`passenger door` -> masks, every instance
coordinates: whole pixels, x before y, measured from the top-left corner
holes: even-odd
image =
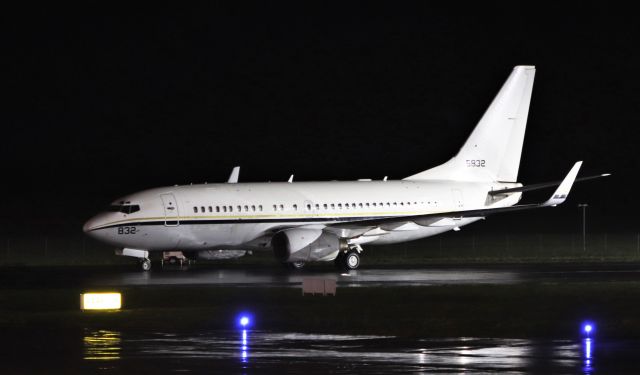
[[[177,203],[175,197],[172,193],[160,194],[163,205],[165,218],[165,226],[179,226],[179,211]]]

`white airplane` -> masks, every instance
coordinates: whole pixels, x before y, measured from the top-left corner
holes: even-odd
[[[360,264],[361,245],[391,244],[423,238],[459,228],[492,214],[559,205],[565,200],[576,178],[582,162],[577,162],[562,181],[525,186],[517,182],[518,172],[535,72],[534,66],[516,66],[457,155],[443,164],[397,181],[371,180],[318,182],[293,182],[293,176],[286,182],[238,183],[239,167],[234,169],[227,183],[161,187],[132,194],[116,200],[108,209],[87,221],[83,229],[92,237],[119,247],[117,254],[140,258],[143,271],[151,268],[149,253],[180,250],[188,257],[210,259],[241,255],[250,250],[271,250],[278,261],[297,269],[311,261],[333,261],[343,269],[356,269]],[[558,185],[549,199],[541,204],[517,205],[523,192]],[[583,180],[606,176],[606,174],[578,179]]]

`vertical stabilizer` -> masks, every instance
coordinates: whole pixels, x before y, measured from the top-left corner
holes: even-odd
[[[457,155],[442,165],[405,178],[407,180],[442,179],[464,181],[489,181],[516,182],[520,161],[535,72],[535,66],[516,66]]]

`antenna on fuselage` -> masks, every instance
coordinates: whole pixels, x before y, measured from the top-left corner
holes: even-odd
[[[384,176],[383,181],[387,181],[388,177],[389,176]]]
[[[232,171],[228,179],[227,183],[238,183],[240,170],[240,166],[235,166],[232,170]]]
[[[294,174],[293,174],[289,177],[288,182],[288,183],[292,183],[293,182]]]

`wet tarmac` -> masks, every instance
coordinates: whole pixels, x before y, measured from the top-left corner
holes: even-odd
[[[395,337],[313,334],[243,330],[199,332],[195,333],[163,332],[141,333],[86,329],[76,343],[65,348],[65,363],[61,364],[55,359],[45,357],[17,364],[9,360],[0,364],[5,373],[21,372],[32,373],[46,369],[48,373],[62,372],[139,373],[142,368],[144,373],[334,373],[338,374],[355,373],[381,374],[404,373],[485,373],[489,372],[574,374],[579,373],[635,373],[636,354],[640,346],[638,341],[599,341],[593,337],[576,340],[543,340],[476,338],[422,339],[403,339]],[[45,337],[50,345],[56,345],[55,337]]]
[[[626,263],[616,264],[607,263],[601,264],[589,264],[525,265],[485,265],[437,266],[417,268],[366,268],[345,272],[339,272],[330,267],[322,267],[292,271],[283,269],[277,265],[257,267],[230,267],[220,268],[210,265],[190,267],[169,266],[164,268],[156,267],[149,272],[140,271],[136,266],[98,267],[30,268],[7,268],[0,271],[0,288],[87,286],[92,287],[162,286],[179,285],[269,287],[299,287],[304,279],[310,277],[336,280],[338,286],[345,287],[423,286],[488,284],[503,285],[533,282],[556,282],[633,281],[640,280],[640,265]]]
[[[12,318],[21,325],[17,329],[6,325],[2,335],[0,373],[248,373],[358,373],[379,374],[402,373],[479,373],[496,372],[519,373],[638,373],[637,354],[640,350],[640,340],[588,337],[568,339],[486,338],[479,337],[417,338],[413,336],[394,336],[304,333],[289,331],[269,331],[263,326],[246,329],[217,330],[209,328],[180,330],[166,320],[158,319],[147,329],[122,323],[141,314],[166,318],[167,312],[181,314],[197,321],[203,318],[197,305],[181,310],[166,303],[148,310],[139,301],[135,311],[124,311],[113,316],[95,315],[95,320],[84,316],[83,323],[74,323],[68,307],[62,302],[50,311],[28,310],[31,321],[20,322],[18,308]],[[585,265],[550,265],[443,266],[423,268],[366,268],[346,273],[337,272],[330,268],[315,268],[294,272],[272,267],[258,267],[243,269],[239,267],[217,268],[209,266],[156,268],[146,273],[130,267],[4,269],[0,274],[0,293],[5,289],[12,293],[29,295],[34,290],[71,290],[110,287],[138,290],[169,285],[182,292],[188,285],[220,287],[219,291],[238,288],[256,293],[264,293],[250,288],[297,288],[305,277],[334,278],[339,287],[353,287],[354,292],[363,291],[359,287],[407,286],[413,288],[447,285],[509,285],[530,283],[575,284],[603,281],[640,281],[640,267],[633,264],[589,264]],[[423,312],[408,312],[416,324],[422,324]],[[77,296],[72,291],[65,299],[76,310]],[[273,310],[271,305],[264,305],[263,314]],[[223,314],[208,319],[226,319]],[[608,323],[604,314],[600,324]],[[50,306],[44,302],[36,306]],[[180,314],[171,317],[180,320]]]
[[[93,275],[88,281],[89,285],[106,286],[201,285],[268,287],[299,287],[304,278],[310,277],[336,280],[338,286],[344,287],[420,286],[467,284],[513,284],[518,283],[569,280],[573,281],[624,280],[640,280],[640,268],[634,265],[614,266],[585,265],[568,267],[557,266],[553,267],[510,266],[490,267],[449,267],[410,269],[363,269],[346,272],[338,272],[331,269],[320,269],[302,270],[294,272],[283,270],[276,267],[255,269],[225,269],[197,268],[193,269],[174,267],[146,272],[131,270],[105,275]]]

